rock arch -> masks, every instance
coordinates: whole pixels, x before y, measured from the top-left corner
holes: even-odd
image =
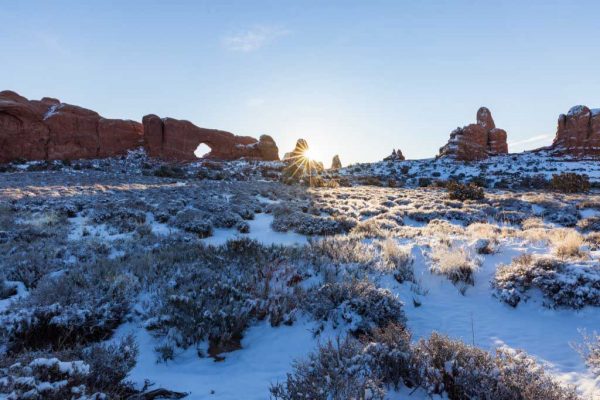
[[[197,159],[195,152],[200,144],[205,144],[212,150],[205,158],[220,160],[233,160],[243,158],[248,158],[264,160],[278,160],[278,149],[271,137],[264,135],[259,140],[246,136],[237,136],[229,132],[198,127],[188,121],[169,118],[161,118],[155,115],[146,115],[143,119],[145,146],[150,156],[179,161],[193,161]]]

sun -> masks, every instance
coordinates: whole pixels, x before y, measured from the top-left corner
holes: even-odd
[[[307,159],[310,160],[314,160],[314,155],[310,148],[305,148],[307,149],[303,150],[302,156]]]

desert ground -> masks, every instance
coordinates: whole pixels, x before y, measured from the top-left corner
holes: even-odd
[[[441,160],[356,165],[323,175],[316,185],[283,183],[281,163],[197,163],[183,168],[153,164],[140,152],[127,157],[97,161],[10,164],[0,176],[0,397],[11,399],[107,398],[274,399],[580,399],[600,398],[600,345],[595,332],[600,326],[600,193],[596,193],[598,167],[585,162],[500,158],[465,165]],[[585,193],[552,187],[552,174],[587,172],[592,187]],[[454,189],[443,182],[458,181]]]

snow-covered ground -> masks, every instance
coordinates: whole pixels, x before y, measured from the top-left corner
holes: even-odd
[[[143,176],[127,177],[102,173],[86,176],[67,172],[48,173],[16,172],[0,183],[0,238],[0,278],[17,289],[15,294],[0,300],[0,315],[9,315],[39,302],[46,304],[52,282],[69,278],[70,270],[88,274],[90,266],[108,268],[97,286],[110,282],[135,282],[136,295],[128,299],[130,308],[112,336],[101,339],[109,344],[132,333],[139,347],[138,361],[127,377],[140,389],[146,379],[169,390],[188,392],[190,399],[266,399],[272,384],[284,381],[295,360],[303,359],[326,340],[347,335],[351,326],[316,320],[310,312],[298,306],[290,323],[270,324],[266,317],[252,319],[243,332],[240,349],[220,354],[222,362],[207,356],[209,341],[205,338],[185,349],[177,346],[173,359],[159,363],[156,348],[175,332],[161,333],[147,329],[151,307],[167,301],[189,271],[212,272],[204,264],[214,259],[187,259],[218,246],[223,249],[234,240],[249,238],[277,252],[279,258],[264,263],[297,267],[299,272],[281,283],[274,272],[264,290],[271,290],[285,298],[297,279],[304,289],[322,285],[336,273],[365,277],[402,300],[407,325],[415,342],[437,332],[489,351],[501,346],[525,350],[563,383],[575,385],[582,396],[600,398],[600,377],[594,376],[573,346],[582,341],[581,331],[600,330],[600,307],[588,306],[581,308],[549,307],[541,292],[531,288],[529,299],[513,307],[494,296],[493,281],[498,267],[527,252],[558,258],[551,237],[554,231],[566,230],[581,239],[579,259],[562,258],[572,264],[599,265],[600,255],[593,225],[600,214],[600,196],[594,194],[566,195],[553,193],[486,190],[485,200],[460,202],[448,199],[443,189],[368,187],[310,189],[264,182],[177,181]],[[370,165],[364,173],[385,176],[407,164],[409,170],[402,175],[423,174],[444,179],[457,174],[479,176],[482,170],[523,173],[522,168],[551,177],[551,171],[586,172],[592,180],[600,180],[600,168],[587,162],[560,161],[532,166],[525,155],[516,164],[510,155],[488,162],[465,165],[444,160]],[[473,275],[474,285],[452,283],[446,276],[432,273],[432,249],[441,243],[458,241],[468,248],[475,238],[466,230],[473,222],[492,226],[497,244],[491,254],[476,255],[482,262]],[[365,253],[337,255],[366,261],[345,261],[328,269],[310,264],[324,255],[309,247],[324,237],[358,237]],[[398,282],[390,271],[372,270],[371,261],[380,263],[386,238],[402,244],[413,256],[414,281]],[[424,390],[390,390],[387,398],[431,398]],[[291,262],[281,248],[304,251],[307,257]],[[224,251],[210,254],[220,261],[236,255]],[[539,242],[527,238],[539,234]],[[342,174],[354,174],[349,167]],[[298,232],[319,232],[310,236]]]
[[[389,274],[375,278],[382,287],[390,289],[403,300],[410,330],[415,340],[426,338],[435,331],[491,351],[502,346],[524,350],[535,357],[562,382],[576,386],[582,394],[592,398],[600,394],[600,378],[594,377],[587,369],[572,345],[581,341],[581,330],[593,331],[600,327],[600,309],[589,307],[576,311],[565,309],[550,309],[543,306],[541,300],[536,297],[516,308],[500,302],[492,294],[490,283],[498,265],[510,263],[513,258],[525,252],[544,252],[545,248],[525,247],[521,242],[500,247],[497,253],[487,256],[475,278],[474,286],[469,286],[464,293],[446,278],[429,272],[427,261],[418,245],[412,247],[415,270],[422,294],[414,294],[409,283],[398,284]],[[128,323],[119,328],[116,337],[132,332],[136,335],[140,348],[138,362],[130,377],[141,385],[147,378],[158,385],[190,393],[189,399],[264,399],[270,384],[284,380],[293,360],[301,358],[317,347],[318,343],[344,333],[331,329],[317,336],[314,321],[304,319],[291,326],[273,327],[263,322],[249,329],[242,342],[242,349],[225,355],[225,360],[219,363],[208,357],[198,358],[195,349],[189,349],[177,354],[175,361],[157,364],[154,348],[159,344],[150,334],[138,325]],[[257,237],[266,237],[274,234],[268,226],[262,226],[263,232],[257,233]],[[415,392],[408,398],[427,399],[423,392]],[[391,392],[389,398],[406,396],[409,391],[405,389],[403,393]],[[420,302],[419,307],[412,305],[415,297]]]
[[[600,163],[595,159],[579,159],[567,157],[557,157],[542,151],[536,153],[530,152],[516,153],[491,157],[485,160],[470,162],[456,162],[449,158],[409,160],[403,161],[384,161],[367,164],[361,164],[351,165],[339,171],[341,175],[353,178],[364,176],[376,176],[384,178],[391,178],[403,181],[410,185],[418,185],[419,178],[425,178],[435,180],[446,180],[450,179],[467,180],[474,178],[484,178],[492,187],[504,181],[510,184],[515,183],[524,178],[539,177],[551,179],[553,175],[568,172],[588,175],[591,182],[600,182]]]
[[[234,229],[227,229],[221,228],[214,231],[212,236],[202,240],[203,243],[216,246],[225,244],[229,240],[240,238],[246,238],[255,240],[263,244],[268,245],[274,244],[277,245],[299,245],[306,244],[308,239],[306,236],[292,232],[280,232],[274,231],[271,227],[273,220],[273,216],[268,214],[257,214],[253,220],[248,221],[250,228],[250,233],[243,234]]]

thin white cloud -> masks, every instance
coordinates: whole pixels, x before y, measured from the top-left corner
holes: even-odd
[[[524,145],[537,142],[551,138],[553,136],[546,134],[542,134],[525,139],[513,142],[509,142],[508,145],[512,147],[514,146],[518,147]]]
[[[229,50],[241,52],[250,52],[258,50],[272,42],[276,39],[289,33],[289,31],[281,28],[265,26],[256,26],[256,27],[234,35],[223,37],[222,42],[223,46]]]

